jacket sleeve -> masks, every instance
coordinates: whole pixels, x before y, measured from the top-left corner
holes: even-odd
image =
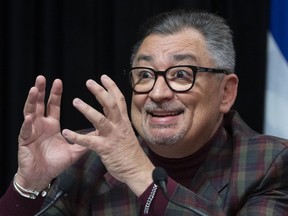
[[[15,215],[13,216],[29,215],[33,215],[37,213],[40,209],[44,199],[40,196],[38,197],[34,200],[23,197],[16,192],[13,187],[13,184],[11,183],[5,194],[1,197],[0,202],[0,216],[8,216]]]

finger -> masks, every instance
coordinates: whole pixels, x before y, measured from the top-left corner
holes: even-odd
[[[38,115],[44,115],[45,107],[44,108],[45,89],[46,82],[45,77],[41,76],[36,77],[35,86],[31,88],[28,94],[24,107],[23,112],[24,116],[28,115],[30,114],[33,118],[33,119]]]
[[[75,98],[73,101],[73,104],[75,108],[79,111],[92,123],[94,127],[101,131],[102,129],[103,133],[105,131],[110,131],[111,127],[110,123],[106,117],[102,114],[89,105],[84,102],[80,99],[79,98]]]
[[[62,132],[62,134],[65,138],[67,140],[72,143],[76,143],[81,146],[88,148],[88,149],[96,151],[98,154],[100,150],[101,152],[101,145],[96,145],[99,143],[103,143],[101,140],[103,139],[100,137],[87,134],[80,134],[70,130],[66,129],[65,128]]]
[[[109,93],[106,89],[94,81],[92,80],[88,80],[86,84],[91,93],[93,93],[96,98],[101,105],[102,105],[105,115],[110,121],[115,122],[116,122],[121,119],[121,113],[117,103],[113,95],[114,94]]]
[[[24,121],[21,128],[19,135],[19,140],[20,142],[18,143],[21,143],[21,141],[25,141],[27,139],[31,137],[32,131],[32,123],[33,121],[32,116],[28,115],[26,117],[25,115]]]
[[[57,80],[54,80],[50,93],[49,98],[47,104],[47,117],[51,117],[56,119],[59,120],[60,118],[60,112],[61,108],[60,107],[61,103],[61,99],[63,88],[62,81],[59,79],[55,79]]]
[[[43,116],[45,112],[45,96],[46,80],[44,76],[41,75],[37,77],[35,82],[35,86],[38,90],[38,94],[36,110],[36,115],[39,116]]]
[[[109,93],[113,94],[114,98],[115,98],[121,113],[126,113],[127,115],[127,106],[126,101],[124,96],[116,84],[111,78],[106,75],[102,75],[104,76],[101,76],[101,81],[103,85],[108,91]]]
[[[36,110],[38,98],[38,89],[36,87],[32,87],[29,92],[24,106],[23,113],[24,117],[28,115],[31,115],[34,119],[36,115]]]

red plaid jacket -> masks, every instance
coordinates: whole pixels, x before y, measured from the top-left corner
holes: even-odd
[[[283,139],[259,134],[250,129],[241,119],[235,111],[231,111],[225,117],[219,135],[215,137],[207,158],[195,175],[192,180],[190,188],[186,188],[178,184],[176,190],[171,197],[182,204],[193,206],[208,215],[249,215],[253,216],[258,215],[288,215],[288,141]],[[96,154],[92,152],[84,157],[68,170],[67,172],[77,178],[78,182],[69,194],[61,199],[54,207],[49,209],[46,215],[79,215],[83,216],[88,215],[122,215],[120,216],[141,215],[141,204],[138,199],[129,189],[126,185],[112,178],[105,170]],[[194,214],[172,204],[168,204],[165,215],[178,216]],[[50,198],[56,191],[52,189],[49,194]],[[157,216],[157,211],[152,213]]]

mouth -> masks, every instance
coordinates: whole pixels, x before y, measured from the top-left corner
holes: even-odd
[[[180,111],[148,111],[147,113],[153,117],[159,118],[170,117],[177,116],[183,113],[185,111],[178,110]]]
[[[173,126],[174,128],[177,124],[178,125],[183,121],[183,117],[181,117],[184,112],[184,110],[176,110],[172,111],[162,110],[154,110],[152,111],[148,111],[147,113],[147,117],[146,121],[149,123],[150,127],[155,128],[169,128]]]

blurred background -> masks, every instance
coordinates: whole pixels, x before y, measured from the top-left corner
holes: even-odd
[[[23,119],[22,111],[27,94],[37,75],[44,74],[48,80],[48,87],[50,87],[53,80],[58,77],[64,81],[64,92],[62,102],[61,124],[63,128],[69,128],[74,130],[91,127],[90,123],[77,111],[72,107],[72,98],[79,97],[101,111],[101,107],[85,87],[85,81],[90,78],[98,81],[101,74],[107,74],[114,79],[126,97],[129,105],[131,98],[131,91],[127,80],[123,75],[123,69],[129,67],[129,60],[132,46],[136,41],[137,27],[152,15],[165,11],[178,8],[193,9],[204,9],[218,14],[226,19],[234,32],[234,42],[237,55],[236,71],[240,80],[239,94],[234,108],[238,110],[243,119],[256,131],[263,132],[264,126],[264,117],[266,70],[267,31],[269,27],[269,16],[270,0],[264,0],[253,1],[247,0],[149,0],[142,1],[134,0],[77,0],[7,0],[0,2],[0,93],[0,196],[4,193],[17,169],[17,138]]]

